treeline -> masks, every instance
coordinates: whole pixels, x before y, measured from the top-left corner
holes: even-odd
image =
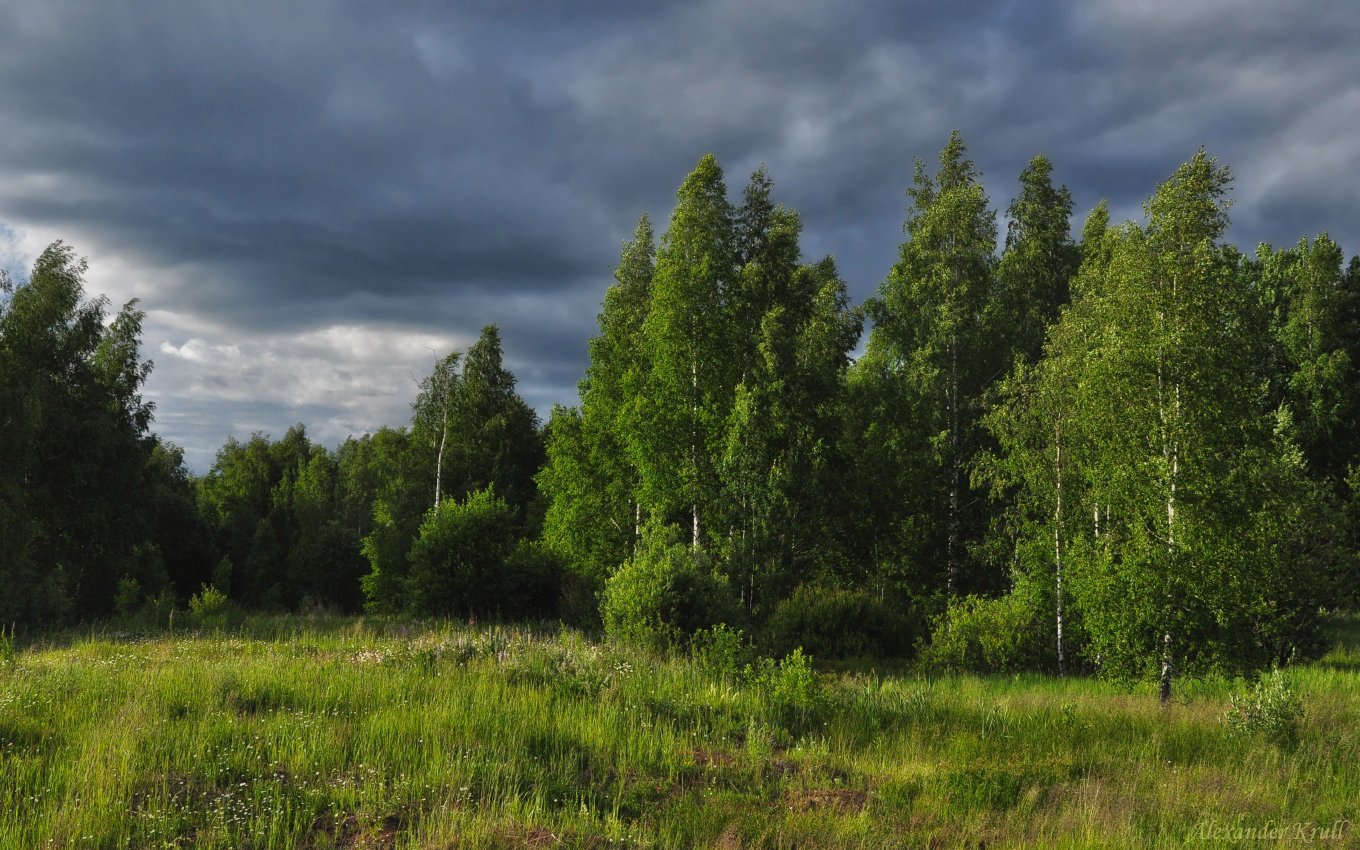
[[[311,443],[300,425],[276,442],[257,434],[245,443],[229,440],[206,475],[197,482],[198,506],[220,558],[212,584],[235,600],[252,607],[296,607],[316,605],[353,611],[448,613],[419,595],[411,576],[411,551],[426,522],[461,509],[469,495],[482,492],[512,540],[536,537],[534,474],[542,462],[541,436],[535,413],[514,393],[515,378],[503,367],[500,336],[490,325],[463,356],[457,351],[441,359],[420,386],[409,428],[388,428],[344,442],[335,453]]]
[[[1255,668],[1313,650],[1319,608],[1354,606],[1358,591],[1360,266],[1325,235],[1246,256],[1226,242],[1229,171],[1202,151],[1154,190],[1141,222],[1112,223],[1102,203],[1073,238],[1071,197],[1042,155],[1029,162],[1005,216],[1004,249],[997,255],[998,219],[956,132],[932,169],[917,161],[898,260],[868,304],[852,306],[832,258],[805,259],[798,214],[774,201],[770,176],[757,170],[735,204],[711,155],[684,180],[670,222],[658,239],[645,215],[623,251],[602,307],[577,408],[557,407],[543,428],[517,394],[493,326],[469,350],[440,359],[419,389],[409,425],[351,439],[334,452],[311,443],[300,425],[278,440],[229,441],[206,476],[193,480],[175,451],[150,435],[133,305],[106,327],[103,302],[80,303],[80,265],[64,245],[49,249],[0,314],[0,384],[4,405],[0,570],[6,618],[34,622],[106,615],[117,600],[193,593],[210,584],[244,605],[466,616],[561,617],[635,640],[667,644],[716,627],[742,628],[777,651],[801,645],[817,654],[906,654],[923,645],[931,664],[955,668],[1093,670],[1124,676],[1173,675]]]

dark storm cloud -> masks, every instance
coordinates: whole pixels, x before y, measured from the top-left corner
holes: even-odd
[[[46,238],[65,237],[91,258],[91,288],[143,300],[160,426],[201,468],[228,431],[281,430],[303,419],[325,440],[406,418],[414,374],[426,369],[434,347],[468,344],[486,321],[502,325],[507,359],[536,408],[571,402],[610,267],[641,211],[663,228],[677,185],[702,152],[717,152],[734,195],[757,164],[769,164],[779,198],[803,213],[808,254],[834,253],[857,300],[871,293],[895,257],[913,156],[931,161],[951,129],[962,128],[996,208],[1005,210],[1027,158],[1045,151],[1084,213],[1106,196],[1116,217],[1137,215],[1140,201],[1201,143],[1237,171],[1233,239],[1282,243],[1329,227],[1347,252],[1360,250],[1356,219],[1360,64],[1351,48],[1360,32],[1349,3],[1095,2],[830,3],[801,0],[690,3],[578,2],[359,3],[0,3],[0,254],[31,259]]]

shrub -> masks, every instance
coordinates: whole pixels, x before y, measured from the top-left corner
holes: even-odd
[[[7,632],[3,625],[0,625],[0,664],[8,665],[13,664],[16,658],[15,633],[15,627],[11,624]]]
[[[776,607],[765,626],[766,642],[773,654],[786,655],[799,647],[820,658],[844,658],[860,656],[897,657],[909,655],[922,630],[915,618],[892,607],[863,590],[844,590],[803,585]]]
[[[396,522],[389,506],[380,499],[374,503],[374,524],[370,533],[362,538],[360,546],[363,555],[370,565],[370,571],[361,577],[360,584],[365,599],[364,608],[370,614],[392,615],[405,613],[411,605],[408,592],[409,558],[413,539],[420,531],[419,527],[407,529],[406,522]]]
[[[154,596],[149,596],[145,599],[137,616],[142,621],[152,626],[161,627],[171,625],[171,619],[175,610],[176,601],[174,591],[167,587]]]
[[[226,595],[216,588],[210,585],[203,585],[201,591],[190,599],[189,604],[190,614],[197,625],[206,628],[219,628],[226,625],[231,613],[231,604]]]
[[[747,642],[745,632],[739,629],[735,629],[725,624],[719,624],[707,629],[702,629],[694,633],[691,642],[691,651],[694,657],[705,670],[720,674],[731,674],[739,672],[745,665],[753,653]]]
[[[934,621],[930,642],[922,651],[921,660],[925,667],[938,670],[981,672],[1009,672],[1042,667],[1046,660],[1043,648],[1037,636],[1045,633],[1033,609],[1023,597],[1013,594],[1001,598],[989,599],[973,596],[950,602],[948,609]]]
[[[126,576],[118,582],[114,597],[115,611],[120,618],[130,618],[136,612],[141,596],[141,588],[139,582],[131,576]]]
[[[1247,736],[1258,734],[1281,747],[1292,748],[1298,744],[1299,731],[1304,712],[1301,698],[1278,668],[1261,675],[1250,693],[1240,693],[1230,696],[1230,706],[1224,716],[1228,728],[1237,734]]]
[[[603,593],[601,611],[606,634],[612,639],[658,648],[675,646],[699,630],[735,620],[737,607],[725,580],[714,572],[705,554],[679,542],[673,529],[648,532],[635,554],[607,582]]]
[[[410,550],[409,592],[412,605],[421,614],[463,616],[495,613],[503,608],[509,588],[505,568],[507,560],[515,550],[517,525],[514,510],[489,488],[472,493],[462,502],[446,500],[428,513]]]
[[[778,662],[768,659],[752,670],[753,677],[764,698],[765,705],[777,723],[792,733],[802,733],[826,721],[833,704],[831,697],[812,665],[812,659],[796,648],[792,653]]]

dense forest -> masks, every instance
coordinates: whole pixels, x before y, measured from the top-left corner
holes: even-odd
[[[116,311],[83,293],[84,264],[70,246],[57,242],[0,295],[0,620],[29,630],[113,616],[158,618],[211,591],[246,609],[326,609],[394,615],[556,619],[656,646],[748,639],[776,653],[801,646],[817,656],[911,656],[945,669],[1034,669],[1160,680],[1165,698],[1176,676],[1257,669],[1314,652],[1320,609],[1353,607],[1359,594],[1360,434],[1360,268],[1325,234],[1245,254],[1227,242],[1229,170],[1202,150],[1153,190],[1140,221],[1114,223],[1102,203],[1073,234],[1073,202],[1043,155],[1032,158],[1000,218],[955,132],[932,167],[916,162],[898,258],[869,302],[853,306],[833,259],[803,257],[799,214],[775,202],[771,176],[758,169],[734,203],[716,159],[706,155],[681,185],[669,224],[659,238],[645,215],[623,249],[603,302],[577,407],[557,407],[544,424],[518,395],[494,325],[471,347],[438,360],[415,394],[410,424],[348,439],[335,450],[313,443],[301,424],[281,436],[228,440],[205,476],[188,474],[180,451],[153,434],[136,303]]]

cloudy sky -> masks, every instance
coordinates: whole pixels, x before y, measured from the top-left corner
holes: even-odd
[[[439,352],[467,346],[484,323],[498,322],[523,395],[544,415],[554,403],[573,403],[597,309],[621,244],[644,210],[664,227],[678,184],[703,152],[716,152],[734,195],[760,162],[771,168],[778,198],[803,213],[808,255],[835,254],[857,300],[870,296],[895,257],[913,156],[933,158],[952,128],[961,128],[996,208],[1005,209],[1026,159],[1042,150],[1076,197],[1078,220],[1103,196],[1126,218],[1159,181],[1203,144],[1236,171],[1232,238],[1245,247],[1329,230],[1349,255],[1360,251],[1360,22],[1352,0],[1172,0],[910,3],[777,0],[651,3],[634,0],[465,0],[459,3],[233,0],[229,2],[0,0],[0,262],[19,274],[52,239],[65,239],[90,261],[89,291],[142,302],[158,432],[186,448],[190,466],[202,472],[228,434],[281,433],[299,420],[323,443],[407,419],[415,382]]]

